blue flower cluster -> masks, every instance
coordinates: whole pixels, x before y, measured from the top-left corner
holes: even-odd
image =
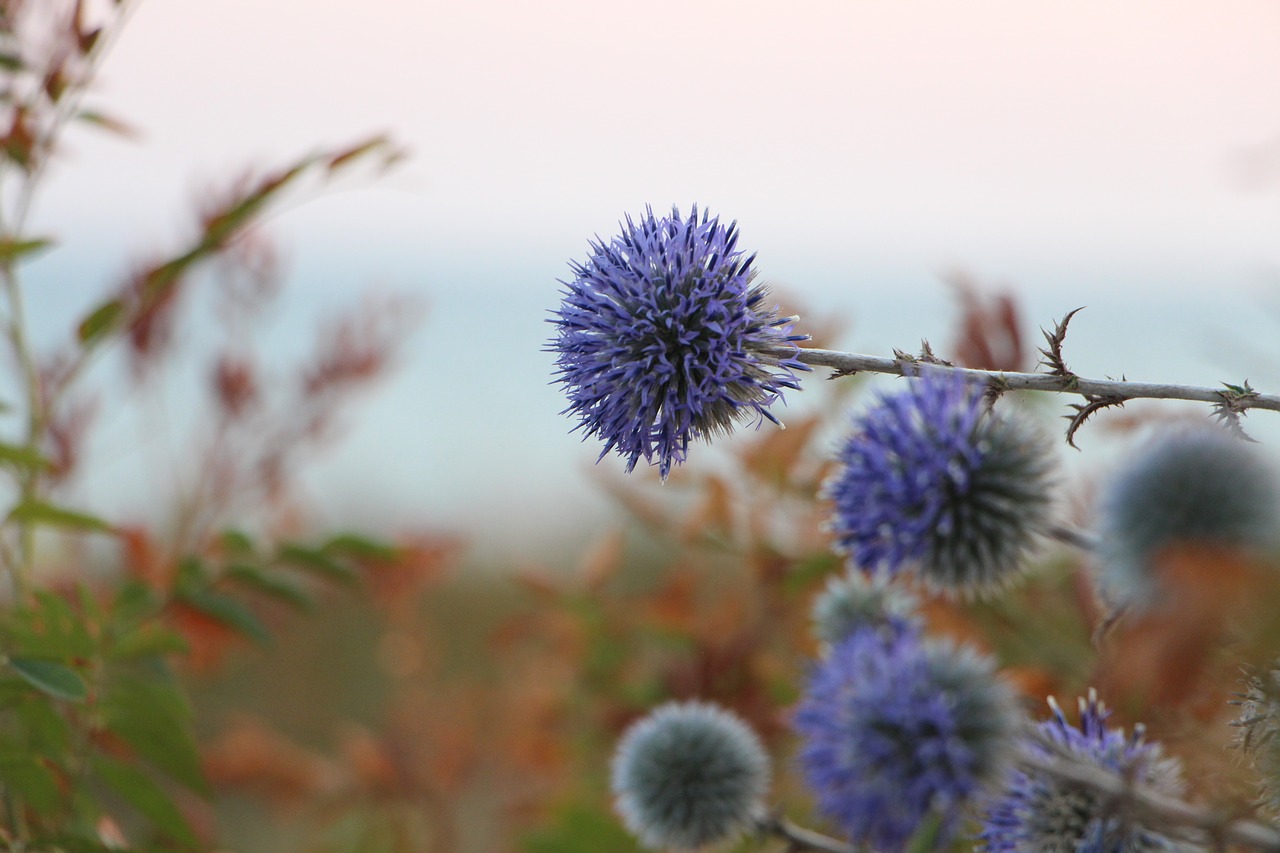
[[[1022,423],[987,412],[982,387],[958,377],[928,371],[899,392],[885,395],[856,421],[854,431],[838,452],[839,468],[825,486],[824,495],[833,505],[832,527],[838,548],[857,567],[869,572],[914,570],[930,588],[949,593],[985,592],[1002,586],[1021,570],[1025,556],[1048,521],[1050,458],[1046,445]]]
[[[995,675],[993,662],[967,648],[925,638],[900,623],[890,627],[871,626],[856,630],[835,646],[814,672],[793,721],[802,739],[800,764],[822,810],[854,839],[886,853],[900,850],[928,820],[937,820],[940,844],[954,836],[961,818],[976,797],[999,783],[1007,767],[1018,714],[1012,691]]]
[[[1100,793],[1044,773],[1018,770],[1003,795],[989,807],[980,838],[987,853],[1020,853],[1027,850],[1070,851],[1077,853],[1151,853],[1184,848],[1187,839],[1176,840],[1112,807]],[[1162,756],[1158,745],[1146,742],[1140,726],[1127,736],[1123,730],[1106,728],[1107,711],[1092,690],[1087,700],[1079,701],[1079,725],[1069,723],[1059,706],[1051,698],[1052,718],[1037,725],[1037,737],[1027,739],[1024,748],[1047,759],[1059,751],[1072,759],[1111,771],[1151,792],[1172,797],[1183,792],[1180,763]]]
[[[813,606],[813,625],[822,652],[792,718],[801,740],[799,764],[822,812],[856,842],[889,853],[923,844],[944,845],[961,836],[964,819],[980,814],[979,842],[987,852],[1136,853],[1193,848],[1204,841],[1191,831],[1146,825],[1094,788],[1045,766],[1056,761],[1088,765],[1156,795],[1181,796],[1181,768],[1142,733],[1106,727],[1107,711],[1091,691],[1074,725],[1051,699],[1052,717],[1031,730],[994,661],[964,646],[927,637],[909,583],[952,596],[988,593],[1020,574],[1039,535],[1073,539],[1050,522],[1051,452],[1035,429],[993,410],[987,387],[962,372],[922,366],[857,417],[823,488],[837,551],[846,556],[848,574],[830,582]],[[685,458],[690,441],[726,433],[742,420],[776,420],[769,410],[803,370],[791,319],[766,306],[751,263],[737,247],[737,230],[696,209],[626,221],[619,237],[592,243],[590,258],[578,264],[554,319],[558,374],[580,429],[624,457],[629,472],[642,458],[665,476]],[[1117,602],[1140,603],[1152,597],[1154,567],[1164,549],[1188,541],[1268,548],[1280,543],[1280,491],[1271,472],[1247,446],[1219,432],[1199,431],[1158,440],[1121,470],[1105,494],[1098,550],[1103,589]],[[694,702],[662,706],[628,730],[615,755],[612,778],[617,807],[628,827],[649,847],[692,849],[729,838],[751,824],[766,825],[761,803],[769,782],[764,747],[741,720],[714,706]],[[1253,681],[1242,699],[1241,744],[1272,781],[1261,789],[1268,806],[1280,812],[1279,708],[1270,679]]]
[[[808,337],[791,333],[796,317],[781,317],[766,304],[766,289],[754,283],[753,259],[737,248],[737,223],[726,226],[694,207],[686,219],[675,208],[669,217],[656,217],[650,209],[638,222],[627,218],[621,234],[608,242],[593,242],[588,260],[571,265],[574,275],[552,320],[558,330],[549,348],[557,354],[558,379],[569,397],[567,412],[579,418],[578,429],[605,442],[600,458],[615,450],[626,459],[628,472],[642,459],[657,466],[663,479],[686,455],[690,441],[730,432],[736,423],[748,420],[778,422],[768,408],[781,398],[783,389],[798,389],[796,372],[810,369],[798,360],[796,343]]]

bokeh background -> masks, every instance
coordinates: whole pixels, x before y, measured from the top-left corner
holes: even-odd
[[[568,435],[544,347],[560,278],[593,235],[609,236],[623,214],[695,203],[739,224],[761,272],[785,304],[816,324],[840,317],[839,344],[867,353],[916,348],[922,336],[944,348],[956,300],[943,278],[960,271],[985,286],[1011,288],[1023,301],[1027,335],[1083,304],[1069,352],[1077,372],[1203,383],[1271,379],[1280,216],[1279,11],[1271,2],[997,2],[719,3],[474,2],[174,0],[141,3],[102,71],[96,99],[140,131],[132,143],[82,130],[73,136],[35,215],[65,246],[30,266],[36,327],[49,338],[65,334],[68,311],[91,303],[145,246],[181,239],[199,193],[244,169],[383,130],[409,149],[411,160],[390,173],[296,205],[270,226],[287,263],[287,305],[269,346],[286,353],[310,327],[309,318],[369,287],[412,293],[426,306],[398,373],[349,420],[346,440],[308,475],[315,504],[331,518],[396,526],[429,515],[450,526],[485,528],[486,548],[562,542],[602,509],[588,472],[596,452]],[[86,483],[94,501],[146,505],[146,494],[128,488],[136,430],[101,446],[103,480]]]
[[[302,538],[355,529],[402,545],[395,561],[365,554],[353,590],[320,585],[318,612],[300,616],[263,600],[252,605],[277,642],[256,650],[207,618],[177,623],[192,646],[183,663],[213,801],[182,803],[199,830],[234,851],[625,851],[633,847],[608,810],[607,765],[612,742],[631,719],[669,696],[717,699],[749,719],[786,771],[791,747],[785,717],[813,651],[806,607],[839,562],[831,556],[815,496],[845,412],[863,400],[868,382],[809,382],[781,414],[791,428],[739,431],[662,485],[572,436],[546,347],[562,278],[593,236],[609,237],[624,214],[695,204],[737,222],[777,300],[824,344],[884,355],[930,340],[941,356],[1030,369],[1041,328],[1081,305],[1066,343],[1067,362],[1081,375],[1280,388],[1280,7],[1270,2],[717,2],[404,2],[400,0],[144,0],[103,66],[91,102],[137,129],[127,138],[73,127],[38,199],[31,230],[59,243],[23,268],[35,341],[48,352],[68,342],[76,321],[150,258],[181,250],[196,229],[194,212],[248,167],[280,166],[303,154],[384,132],[410,155],[386,173],[361,172],[274,207],[264,230],[282,261],[280,294],[243,343],[265,378],[342,339],[331,322],[368,304],[415,306],[390,368],[345,407],[322,452],[287,470],[289,489],[218,517],[258,535]],[[79,573],[83,554],[151,583],[170,577],[212,458],[197,438],[234,408],[208,371],[210,353],[228,345],[221,267],[192,282],[161,370],[140,380],[126,347],[88,372],[99,418],[59,499],[129,526],[122,544],[49,551]],[[993,649],[1030,700],[1106,687],[1124,722],[1143,718],[1208,790],[1244,791],[1222,764],[1222,738],[1204,745],[1186,721],[1221,717],[1238,668],[1160,659],[1162,632],[1140,639],[1180,680],[1164,682],[1151,657],[1099,658],[1089,636],[1103,619],[1080,558],[1048,549],[1034,580],[995,604],[927,603],[931,626]],[[1203,416],[1203,410],[1131,406],[1082,430],[1061,492],[1065,516],[1086,523],[1092,490],[1126,432],[1149,418]],[[810,817],[805,793],[780,777],[776,796],[796,817]],[[1062,401],[1025,402],[1054,431]],[[1263,413],[1247,426],[1274,446],[1280,431]],[[201,540],[215,560],[226,558],[226,540]]]

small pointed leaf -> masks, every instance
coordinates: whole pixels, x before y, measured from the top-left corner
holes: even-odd
[[[0,443],[0,464],[7,465],[15,468],[27,470],[41,470],[49,467],[50,461],[40,453],[30,447]]]
[[[85,683],[79,674],[71,668],[55,661],[36,658],[16,657],[9,659],[8,664],[23,680],[36,689],[52,697],[77,702],[85,701],[88,693]]]
[[[189,847],[196,847],[198,842],[194,832],[173,801],[151,776],[140,768],[98,754],[93,761],[94,769],[101,780],[153,824],[160,832]]]
[[[29,500],[20,503],[11,510],[7,520],[12,521],[109,533],[114,531],[111,525],[104,520],[95,516],[57,506],[37,500]]]
[[[271,641],[269,632],[260,620],[241,602],[228,596],[206,589],[196,589],[180,593],[181,600],[206,615],[262,645],[269,645]]]
[[[96,342],[116,328],[124,314],[124,305],[120,300],[114,299],[102,304],[87,316],[79,325],[77,329],[77,337],[81,345],[86,347]]]
[[[1,238],[0,243],[0,262],[11,262],[54,245],[52,240],[41,238],[22,240],[23,239]]]

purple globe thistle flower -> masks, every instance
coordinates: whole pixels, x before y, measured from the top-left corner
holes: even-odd
[[[594,435],[605,443],[600,459],[614,449],[626,459],[629,473],[640,458],[657,465],[664,480],[673,465],[684,461],[690,441],[729,433],[736,423],[748,420],[779,422],[768,408],[782,396],[782,389],[798,389],[797,371],[810,369],[796,359],[796,342],[808,337],[790,333],[797,317],[781,317],[765,304],[767,289],[754,283],[753,259],[737,249],[737,222],[724,226],[694,206],[686,220],[674,207],[670,217],[656,218],[651,209],[637,223],[628,216],[620,234],[609,242],[593,241],[587,261],[570,265],[574,275],[552,320],[558,330],[548,349],[557,353],[558,381],[564,386],[571,404],[563,411],[577,416],[585,437]]]
[[[895,630],[918,630],[920,620],[917,612],[918,600],[910,592],[890,582],[887,576],[880,574],[872,576],[854,571],[829,580],[825,589],[815,600],[812,611],[814,632],[818,640],[829,649],[855,631],[863,628],[885,626]]]
[[[838,452],[839,467],[824,487],[824,496],[834,504],[830,526],[836,536],[836,548],[860,568],[868,572],[914,570],[929,588],[955,594],[985,592],[1003,585],[1019,571],[1037,531],[1046,525],[1049,512],[1050,450],[1038,435],[1021,423],[986,411],[981,387],[960,377],[928,371],[897,393],[885,394],[857,420],[854,431]]]
[[[667,703],[632,725],[623,736],[612,763],[612,785],[618,809],[628,829],[650,848],[694,849],[737,835],[762,813],[762,801],[769,784],[769,760],[756,734],[738,717],[714,704],[695,702]]]
[[[1118,604],[1145,604],[1157,593],[1155,576],[1161,552],[1184,543],[1265,550],[1276,545],[1280,522],[1280,491],[1274,471],[1256,448],[1220,429],[1201,428],[1171,431],[1152,439],[1115,477],[1099,498],[1100,521],[1098,558],[1101,586],[1106,596]]]
[[[802,739],[800,764],[822,812],[839,824],[852,839],[885,853],[901,850],[926,821],[938,820],[939,845],[954,836],[961,816],[977,796],[999,783],[1005,774],[1018,715],[1013,693],[995,674],[992,662],[967,648],[940,641],[926,641],[916,632],[864,627],[837,644],[815,670],[793,722]]]
[[[1036,850],[1052,853],[1140,853],[1187,848],[1185,840],[1177,841],[1150,827],[1134,822],[1130,814],[1115,807],[1104,795],[1039,771],[1017,770],[1004,793],[989,805],[980,837],[984,849],[990,853]],[[1080,723],[1071,725],[1054,699],[1048,700],[1054,716],[1036,726],[1037,737],[1027,738],[1024,748],[1044,758],[1052,758],[1055,752],[1114,772],[1155,793],[1178,797],[1184,789],[1178,760],[1162,756],[1158,745],[1145,742],[1141,725],[1130,734],[1104,726],[1109,713],[1091,689],[1088,700],[1080,699]]]

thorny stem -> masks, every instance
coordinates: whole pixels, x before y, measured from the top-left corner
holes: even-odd
[[[1238,845],[1264,851],[1280,851],[1280,828],[1254,819],[1230,819],[1229,815],[1205,806],[1192,804],[1136,785],[1130,776],[1085,762],[1063,753],[1047,756],[1023,749],[1014,760],[1024,769],[1049,775],[1060,781],[1087,788],[1103,796],[1114,811],[1130,814],[1147,825],[1160,828],[1167,835],[1171,828],[1182,828],[1201,832],[1213,846]],[[1061,746],[1039,737],[1037,741],[1052,749]]]
[[[1234,397],[1225,391],[1206,387],[1109,379],[1103,380],[1067,375],[984,370],[926,362],[925,369],[967,376],[987,383],[998,390],[1031,390],[1075,394],[1086,398],[1151,399],[1172,399],[1221,404],[1228,401],[1234,410],[1259,409],[1280,411],[1280,396],[1260,393]],[[801,348],[796,358],[807,365],[831,367],[842,375],[870,372],[903,376],[922,370],[921,363],[909,358],[891,358],[813,348]]]
[[[1255,819],[1231,818],[1227,813],[1167,796],[1136,784],[1131,776],[1083,761],[1063,751],[1061,745],[1038,736],[1032,729],[1030,736],[1054,753],[1047,755],[1024,748],[1013,758],[1021,769],[1050,776],[1061,782],[1088,789],[1100,795],[1110,812],[1128,816],[1167,835],[1174,835],[1178,829],[1189,831],[1216,849],[1230,844],[1273,853],[1280,851],[1280,828]],[[869,848],[856,846],[796,825],[779,815],[761,815],[756,822],[758,831],[787,840],[790,851],[819,851],[823,853],[869,853]]]

